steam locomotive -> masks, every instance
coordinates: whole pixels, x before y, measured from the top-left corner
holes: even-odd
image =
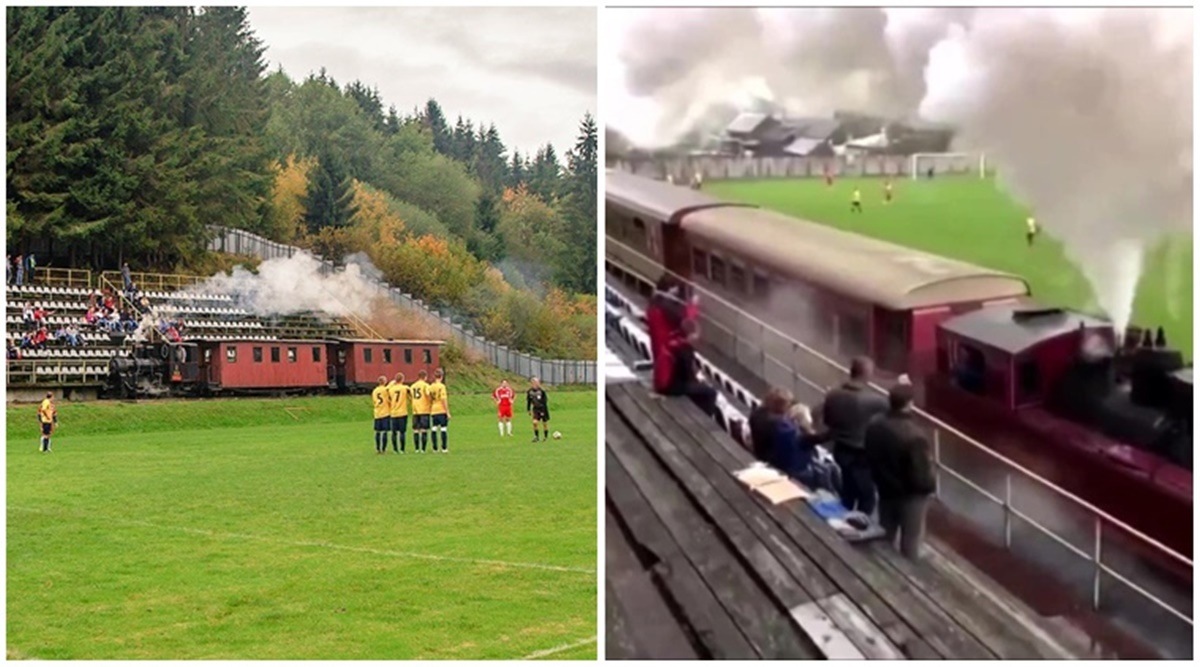
[[[844,365],[855,356],[873,357],[884,376],[906,374],[913,378],[922,407],[950,424],[1190,559],[1192,551],[1192,371],[1166,342],[1129,334],[1121,346],[1110,322],[1081,313],[1039,306],[1031,298],[1028,284],[1017,276],[901,247],[627,173],[609,172],[606,187],[606,268],[610,281],[647,295],[658,277],[669,271],[703,297],[705,354],[722,354],[770,382],[791,386],[792,372],[828,388],[844,380],[841,370],[814,355],[797,351],[793,339]]]
[[[247,338],[243,339],[193,339],[180,342],[135,342],[125,355],[113,357],[110,362],[106,395],[120,398],[346,392],[361,391],[375,386],[379,376],[393,377],[398,371],[413,379],[421,369],[431,374],[438,367],[441,341],[348,339],[296,340]]]

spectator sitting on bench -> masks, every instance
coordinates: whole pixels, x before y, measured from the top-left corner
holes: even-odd
[[[770,464],[775,459],[774,448],[776,441],[776,434],[780,427],[779,423],[782,419],[792,398],[790,392],[781,388],[771,387],[763,398],[762,402],[751,411],[748,422],[749,426],[751,451],[757,460]]]
[[[24,325],[26,330],[31,331],[36,328],[34,317],[34,308],[32,302],[26,302],[22,310],[22,316]]]
[[[7,358],[10,360],[19,360],[21,356],[20,348],[11,341],[7,341]],[[23,341],[29,337],[25,334],[23,337]]]
[[[840,470],[831,457],[825,459],[819,455],[817,446],[829,441],[831,435],[827,432],[819,433],[815,427],[810,409],[801,403],[795,403],[788,411],[785,421],[794,425],[794,437],[789,441],[784,441],[778,455],[787,467],[783,468],[788,474],[810,488],[828,490],[836,495],[841,487],[841,479]]]

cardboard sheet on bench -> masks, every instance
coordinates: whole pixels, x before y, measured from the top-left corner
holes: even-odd
[[[811,494],[801,486],[774,469],[761,465],[756,465],[735,473],[735,477],[752,490],[765,498],[773,504],[778,505],[792,500],[807,499]]]

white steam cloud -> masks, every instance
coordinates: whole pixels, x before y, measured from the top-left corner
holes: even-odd
[[[362,316],[372,311],[373,301],[379,297],[378,287],[367,277],[377,275],[378,271],[364,255],[350,257],[344,270],[326,274],[321,273],[322,263],[310,254],[302,252],[288,258],[278,258],[261,262],[256,273],[239,266],[230,273],[217,275],[187,291],[198,293],[228,295],[234,297],[238,305],[255,315],[267,317],[307,312],[319,313],[339,317],[354,315]]]
[[[652,101],[656,112],[615,119],[615,128],[647,147],[671,144],[719,107],[745,106],[746,97],[772,101],[791,113],[824,115],[842,109],[950,123],[958,128],[957,149],[986,152],[1008,189],[1034,212],[1042,226],[1061,241],[1091,283],[1099,301],[1120,331],[1128,323],[1146,249],[1175,234],[1190,232],[1192,223],[1192,11],[1188,9],[771,9],[623,10],[628,24],[619,57],[626,97]]]

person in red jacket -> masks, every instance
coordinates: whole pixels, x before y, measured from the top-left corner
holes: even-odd
[[[688,396],[709,415],[715,414],[717,391],[697,378],[694,344],[698,338],[698,304],[693,300],[686,300],[682,294],[682,285],[665,275],[659,282],[646,314],[651,344],[653,367],[653,385],[656,393],[675,396]]]

